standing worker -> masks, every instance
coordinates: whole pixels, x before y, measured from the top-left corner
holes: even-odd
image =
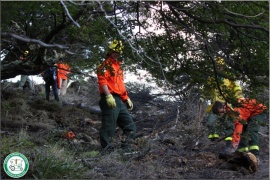
[[[57,68],[55,67],[50,67],[44,72],[40,74],[42,75],[45,82],[46,99],[48,101],[50,101],[49,97],[50,95],[50,87],[52,86],[53,93],[55,98],[55,100],[59,102],[59,99],[58,92],[56,78],[57,80]]]
[[[220,133],[221,130],[217,128],[218,120],[218,116],[212,112],[212,107],[213,105],[216,101],[221,102],[225,102],[227,98],[233,97],[236,99],[241,98],[243,97],[242,93],[242,89],[241,86],[234,81],[231,81],[219,75],[217,80],[221,82],[220,87],[222,91],[222,96],[220,93],[216,85],[215,79],[213,77],[208,79],[208,85],[210,85],[212,89],[210,91],[211,95],[211,105],[210,105],[206,108],[206,112],[209,113],[206,125],[207,125],[208,131],[208,138],[212,141],[219,138]],[[223,128],[224,128],[223,132],[227,135],[232,133],[233,131],[233,122],[230,122],[230,120],[225,121],[227,122],[222,122]],[[223,58],[219,57],[217,59],[216,57],[217,69],[219,70],[223,70],[225,63]],[[231,143],[232,137],[228,137],[226,138],[225,139],[226,143],[226,147],[229,147]],[[204,98],[200,97],[200,103],[204,102]]]
[[[64,63],[63,64],[63,59],[61,58],[59,58],[59,60],[57,64],[55,65],[58,67],[57,80],[57,84],[59,91],[58,89],[58,93],[59,97],[61,95],[65,95],[67,91],[68,79],[67,75],[70,73],[70,68],[68,64]]]
[[[117,125],[122,129],[124,137],[121,146],[122,149],[127,152],[131,150],[131,141],[135,139],[136,127],[134,122],[131,116],[128,111],[133,109],[133,104],[128,95],[123,79],[123,72],[121,68],[121,61],[117,58],[122,52],[123,48],[122,41],[115,40],[110,43],[109,47],[109,51],[107,54],[107,58],[97,69],[97,73],[99,89],[101,97],[99,103],[99,105],[102,111],[102,125],[100,129],[100,141],[101,145],[104,150],[113,151],[115,146],[111,145],[115,134],[115,130]]]

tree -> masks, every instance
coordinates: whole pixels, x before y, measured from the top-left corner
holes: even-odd
[[[154,17],[158,23],[158,28],[163,28],[166,32],[158,36],[152,36],[151,41],[155,47],[156,62],[147,61],[146,63],[150,64],[150,68],[156,76],[173,84],[175,88],[181,90],[185,87],[188,89],[196,84],[199,86],[203,84],[208,76],[215,73],[213,64],[215,57],[221,57],[225,59],[226,63],[230,68],[225,71],[231,71],[229,79],[238,79],[248,84],[252,91],[260,87],[268,87],[269,77],[269,68],[268,64],[269,60],[269,42],[267,37],[269,36],[269,19],[268,2],[224,2],[220,3],[216,2],[176,2],[170,1],[163,4],[161,3],[151,6],[155,11]],[[219,74],[226,74],[223,72],[216,72]],[[148,35],[146,42],[150,41]],[[146,43],[142,41],[141,46]],[[149,54],[153,52],[151,48]]]
[[[53,57],[53,50],[65,52],[73,67],[82,70],[93,71],[104,57],[108,43],[115,38],[122,40],[125,47],[123,57],[127,69],[134,71],[139,68],[149,71],[159,85],[166,84],[167,88],[174,90],[176,94],[186,95],[190,93],[193,88],[197,89],[206,83],[205,79],[209,76],[216,74],[227,74],[228,78],[241,80],[248,85],[250,92],[256,92],[260,88],[268,88],[269,76],[269,68],[268,64],[269,58],[269,3],[261,1],[237,2],[226,1],[222,2],[208,1],[170,1],[166,2],[158,1],[133,2],[133,1],[124,2],[118,1],[111,2],[91,1],[62,1],[58,2],[31,2],[27,4],[22,2],[2,2],[2,17],[11,17],[3,20],[2,25],[1,41],[2,45],[1,57],[4,57],[1,68],[1,79],[12,78],[19,74],[37,74],[46,67],[53,64],[54,59],[45,57]],[[220,56],[225,59],[229,73],[215,71],[215,58]],[[33,55],[28,62],[15,61],[25,48],[32,48]],[[22,27],[17,30],[16,25]]]
[[[21,2],[2,2],[2,17],[11,17],[3,19],[2,26],[1,40],[2,44],[1,57],[3,57],[1,69],[1,79],[6,79],[14,77],[21,74],[33,75],[38,74],[49,66],[51,66],[56,62],[54,50],[59,54],[64,53],[67,59],[74,66],[80,66],[86,68],[94,68],[94,64],[98,64],[98,61],[92,61],[87,56],[90,52],[92,59],[102,56],[105,52],[100,50],[102,46],[106,46],[107,40],[105,37],[111,36],[115,36],[115,30],[111,31],[110,24],[104,16],[104,12],[99,10],[99,4],[91,1],[82,3],[76,2],[67,2],[62,1],[58,2],[31,2],[27,3]],[[30,54],[25,61],[20,61],[19,58],[25,50],[29,50]],[[103,7],[108,9],[108,13],[111,13],[109,2],[102,2]]]

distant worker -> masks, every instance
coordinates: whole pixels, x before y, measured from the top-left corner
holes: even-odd
[[[53,93],[56,101],[59,101],[59,99],[57,85],[56,79],[57,77],[57,68],[55,67],[49,67],[48,69],[41,74],[42,75],[45,82],[46,99],[48,101],[50,101],[50,87],[52,87]]]
[[[63,63],[63,59],[61,58],[59,58],[58,63],[55,65],[58,67],[57,80],[57,84],[59,91],[58,89],[58,93],[59,97],[61,95],[65,95],[67,91],[68,80],[68,76],[67,76],[70,72],[70,68],[68,64],[67,63]]]
[[[27,75],[21,75],[21,79],[19,83],[19,87],[17,87],[21,90],[23,90],[25,86],[28,86],[33,94],[35,94],[34,82],[30,80],[29,76]],[[20,58],[20,60],[25,61],[27,56],[29,55],[29,51],[24,51],[23,55]]]
[[[136,127],[134,122],[128,110],[133,110],[133,104],[128,95],[123,79],[123,72],[121,66],[121,61],[117,58],[122,52],[123,48],[122,41],[115,40],[110,43],[109,48],[106,59],[97,69],[97,73],[99,89],[101,97],[99,104],[102,111],[102,124],[100,130],[100,139],[101,145],[104,151],[108,150],[110,152],[114,150],[114,146],[111,144],[114,138],[115,132],[117,125],[122,129],[124,137],[122,143],[121,147],[125,152],[132,151],[131,145],[131,141],[135,139]]]
[[[221,122],[222,126],[218,128],[218,116],[212,112],[212,108],[213,104],[217,101],[222,102],[224,102],[230,98],[230,99],[235,98],[234,100],[238,99],[243,97],[242,93],[242,89],[240,85],[234,81],[231,81],[221,76],[218,76],[218,81],[220,82],[220,86],[222,93],[222,95],[221,95],[217,86],[217,84],[214,77],[209,78],[208,81],[208,86],[210,86],[210,90],[208,89],[204,89],[205,94],[210,93],[211,99],[211,105],[210,105],[206,108],[206,112],[209,113],[206,125],[207,125],[208,131],[208,139],[212,140],[213,141],[219,138],[220,133],[225,133],[225,135],[231,134],[233,131],[233,122],[231,122],[229,118],[225,121]],[[217,69],[222,71],[225,65],[224,59],[220,57],[219,57],[217,58],[216,59]],[[226,143],[226,147],[230,146],[232,138],[233,137],[228,137],[226,138],[225,139]],[[200,99],[200,103],[204,101],[205,95],[203,95]]]

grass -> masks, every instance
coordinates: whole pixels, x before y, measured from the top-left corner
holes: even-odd
[[[30,166],[28,171],[24,178],[46,179],[80,179],[84,177],[85,168],[82,163],[74,160],[74,153],[67,148],[63,146],[63,143],[56,142],[52,144],[48,142],[48,146],[44,146],[44,144],[38,145],[34,143],[36,141],[34,136],[30,136],[25,129],[21,129],[17,136],[12,136],[8,135],[2,136],[1,142],[2,140],[1,157],[2,161],[9,154],[13,152],[19,152],[23,154],[27,157]]]

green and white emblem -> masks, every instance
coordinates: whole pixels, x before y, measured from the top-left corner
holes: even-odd
[[[29,168],[29,163],[27,158],[22,154],[18,152],[15,152],[10,154],[5,158],[3,166],[4,170],[8,176],[12,177],[13,178],[19,178],[25,175],[27,172]]]

